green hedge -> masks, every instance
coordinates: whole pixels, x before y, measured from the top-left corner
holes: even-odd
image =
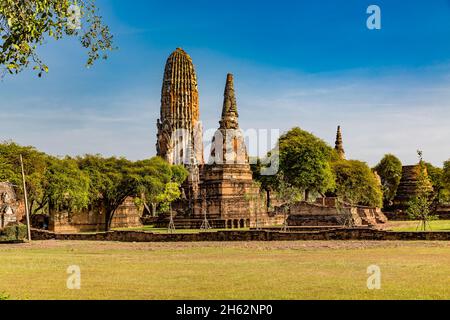
[[[15,225],[10,225],[1,230],[0,231],[0,242],[4,242],[21,241],[25,240],[27,237],[27,229],[26,225],[20,224],[13,224]]]

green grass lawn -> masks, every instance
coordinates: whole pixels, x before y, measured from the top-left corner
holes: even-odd
[[[138,243],[37,241],[29,244],[0,245],[0,296],[6,295],[13,299],[423,299],[450,299],[450,242],[412,242],[340,241],[206,243]],[[377,264],[382,272],[382,290],[368,290],[366,285],[367,277],[367,266]],[[81,290],[67,290],[66,285],[67,276],[66,271],[69,265],[78,265],[81,269]]]
[[[417,228],[420,222],[418,221],[390,221],[386,227],[386,229],[393,230],[393,231],[422,231],[419,227],[419,230]],[[438,220],[434,221],[431,221],[430,224],[431,229],[426,230],[429,231],[450,231],[450,220]]]

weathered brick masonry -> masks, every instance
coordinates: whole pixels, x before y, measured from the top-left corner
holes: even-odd
[[[420,240],[443,241],[450,241],[450,232],[395,232],[370,229],[339,229],[309,232],[287,232],[287,233],[272,231],[227,231],[209,232],[186,234],[160,234],[148,232],[128,231],[114,231],[98,233],[74,234],[59,234],[47,231],[36,230],[32,230],[32,236],[33,240],[64,240],[87,241],[108,241],[131,242],[196,242],[209,241],[213,242],[218,241],[276,241],[317,240],[385,240],[393,241],[398,240],[415,241]]]

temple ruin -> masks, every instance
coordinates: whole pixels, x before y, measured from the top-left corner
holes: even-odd
[[[233,228],[282,225],[287,218],[282,207],[276,207],[270,212],[264,204],[266,200],[262,198],[259,188],[254,184],[244,137],[239,125],[239,115],[233,75],[229,73],[226,78],[221,117],[218,128],[212,140],[211,150],[207,164],[203,158],[203,150],[202,131],[199,119],[200,113],[197,79],[192,60],[184,50],[178,48],[168,58],[164,73],[161,98],[161,116],[157,123],[157,154],[172,164],[184,164],[189,171],[189,177],[182,187],[182,198],[172,205],[175,228],[200,228],[206,217],[213,228]],[[345,205],[339,209],[336,203],[328,203],[334,199],[321,199],[316,203],[300,202],[291,208],[288,222],[293,225],[343,225],[346,217],[350,217],[350,225],[371,226],[385,222],[386,218],[379,209]],[[340,159],[345,160],[341,126],[337,130],[335,149]],[[157,224],[160,228],[169,224],[169,216],[161,216]]]
[[[345,155],[345,151],[344,151],[342,135],[341,126],[338,126],[337,131],[335,146],[335,149],[337,153],[340,160],[345,160],[346,156]]]
[[[402,176],[393,201],[393,205],[391,209],[403,212],[408,208],[408,203],[417,195],[418,191],[418,179],[420,172],[420,164],[403,166],[402,171]],[[424,174],[428,176],[428,173],[425,166],[424,170],[425,170]],[[432,187],[430,184],[430,191],[432,191]]]
[[[23,215],[23,206],[17,198],[16,194],[13,187],[10,183],[5,182],[1,182],[0,185],[0,229],[4,228],[11,224],[13,224],[20,221]]]
[[[259,196],[259,190],[254,184],[243,134],[239,127],[238,114],[233,75],[228,74],[226,79],[222,109],[222,115],[219,123],[219,127],[213,138],[210,157],[206,164],[203,157],[203,149],[202,130],[199,119],[199,98],[195,68],[191,58],[184,50],[177,48],[169,57],[165,67],[161,97],[161,115],[157,123],[158,132],[157,137],[157,154],[165,159],[171,164],[184,164],[189,172],[188,180],[182,185],[182,199],[173,204],[173,210],[176,214],[175,225],[180,228],[199,228],[206,216],[213,228],[227,228],[249,227],[255,225],[257,219],[262,224],[273,224],[280,223],[280,217],[273,217],[263,211],[256,219],[254,200]],[[167,216],[159,221],[160,226],[167,224]]]

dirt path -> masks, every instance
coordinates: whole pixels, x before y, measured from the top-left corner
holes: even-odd
[[[92,250],[144,250],[148,251],[157,250],[182,250],[188,248],[236,248],[262,250],[292,250],[351,249],[384,248],[411,247],[411,248],[424,247],[441,247],[450,248],[450,242],[436,241],[296,241],[274,242],[201,242],[141,243],[109,242],[73,241],[60,241],[50,240],[48,241],[33,241],[32,243],[20,244],[10,244],[0,245],[0,251],[19,249],[39,250],[42,249],[59,249],[72,248]]]

